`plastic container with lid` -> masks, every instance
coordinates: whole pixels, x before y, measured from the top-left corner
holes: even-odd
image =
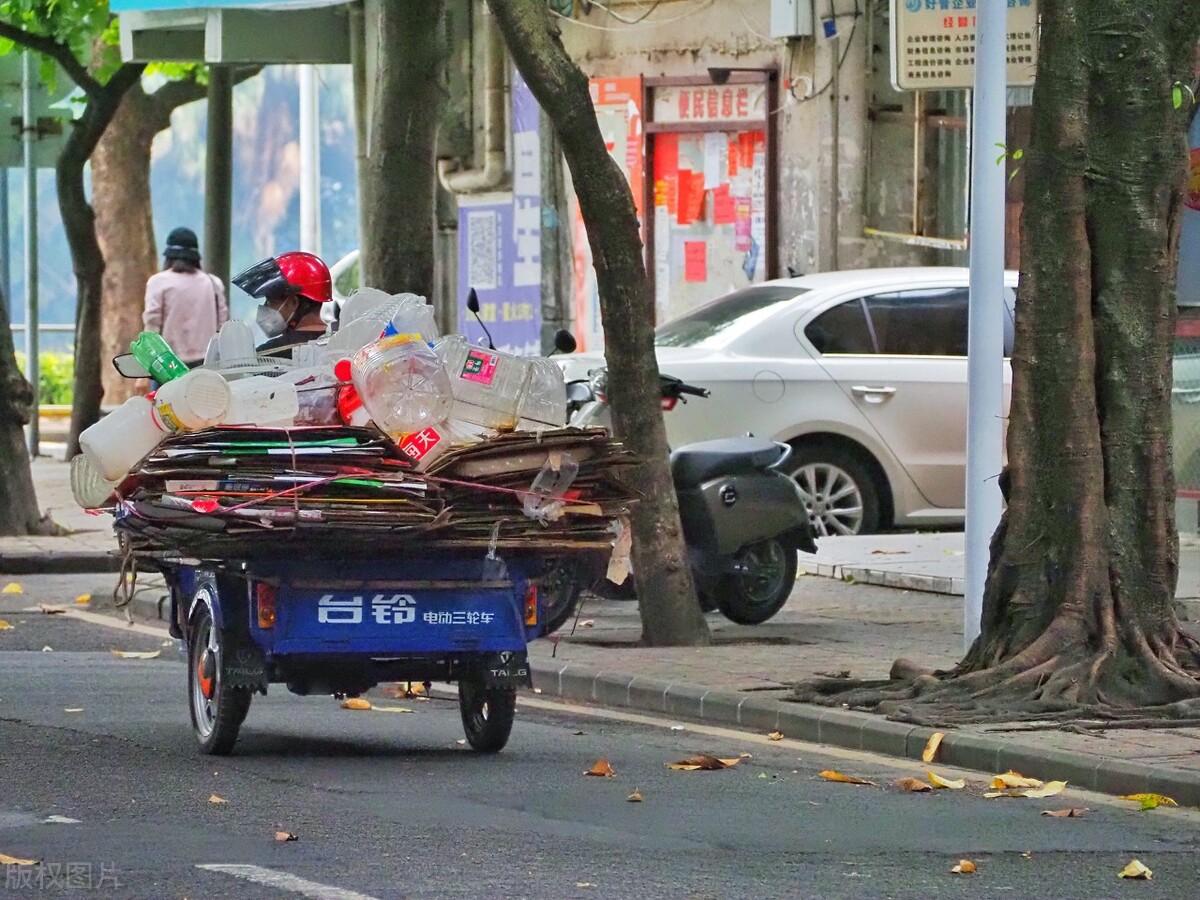
[[[454,400],[452,418],[498,430],[512,430],[517,426],[519,400],[529,375],[529,360],[499,351],[471,345],[463,335],[450,335],[437,342],[436,349],[449,377]]]
[[[154,414],[161,429],[173,432],[195,431],[214,426],[223,422],[231,404],[230,384],[217,372],[202,368],[190,371],[185,375],[162,385],[154,394]]]
[[[188,373],[189,369],[160,334],[143,330],[130,345],[130,350],[135,358],[150,374],[155,381],[164,384]]]
[[[134,396],[79,434],[80,448],[101,478],[111,482],[118,482],[142,459],[152,451],[167,434],[158,425],[151,400],[144,396]]]
[[[299,401],[295,384],[281,379],[261,375],[242,379],[230,383],[231,402],[224,424],[235,425],[255,425],[263,427],[289,427],[293,425],[299,410]]]
[[[351,374],[354,386],[371,418],[380,429],[393,437],[439,425],[448,417],[453,400],[448,376],[438,357],[424,341],[412,335],[395,335],[364,346],[352,359]]]

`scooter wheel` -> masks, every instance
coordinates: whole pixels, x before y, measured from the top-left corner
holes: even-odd
[[[715,598],[720,611],[736,624],[757,625],[769,620],[784,606],[794,589],[798,566],[797,550],[785,546],[776,538],[747,546],[734,559],[735,571],[721,579]]]
[[[515,715],[516,689],[484,688],[482,678],[465,678],[459,682],[459,696],[460,712],[467,741],[474,750],[485,753],[495,753],[503,749],[509,739]]]
[[[194,732],[199,743],[201,752],[210,755],[229,755],[236,742],[241,725],[248,712],[252,695],[250,689],[229,687],[222,679],[222,664],[223,651],[220,629],[216,628],[207,604],[201,603],[189,629],[188,678],[189,708]]]

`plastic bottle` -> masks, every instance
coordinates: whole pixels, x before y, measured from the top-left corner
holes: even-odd
[[[274,380],[293,384],[296,390],[298,409],[293,423],[298,426],[318,426],[337,425],[339,421],[337,402],[339,388],[331,366],[327,364],[319,364],[291,370],[280,375]]]
[[[187,373],[189,369],[179,358],[160,334],[154,332],[142,331],[130,345],[130,350],[139,363],[143,365],[155,381],[164,384]]]
[[[366,409],[378,427],[393,437],[439,425],[447,418],[453,401],[449,379],[438,357],[425,342],[412,335],[395,335],[365,346],[353,357],[351,369],[353,383]]]
[[[440,333],[436,325],[433,307],[427,303],[424,297],[410,293],[397,295],[398,306],[383,329],[384,337],[400,334],[415,334],[420,336],[422,340],[431,343],[437,339]]]
[[[190,371],[185,375],[162,385],[153,395],[154,413],[159,427],[166,431],[177,432],[195,431],[214,426],[224,421],[231,403],[230,384],[217,372],[202,368]]]
[[[436,349],[449,377],[454,400],[452,417],[463,421],[498,430],[512,430],[517,426],[519,401],[529,375],[529,360],[498,351],[470,345],[462,335],[450,335],[437,342]]]
[[[70,465],[70,484],[73,495],[78,505],[85,509],[92,509],[102,506],[111,497],[116,486],[115,482],[104,479],[96,469],[87,455],[81,453],[72,458]]]
[[[518,431],[537,431],[564,426],[567,420],[567,408],[565,380],[561,368],[551,360],[539,357],[529,359],[529,375],[518,403]]]
[[[295,384],[267,376],[251,376],[230,383],[231,403],[224,423],[231,425],[255,425],[265,427],[291,427],[299,411],[299,402]]]
[[[100,477],[111,482],[119,482],[142,459],[150,453],[167,434],[157,424],[151,400],[144,396],[134,396],[82,432],[79,439],[81,449]]]
[[[260,365],[256,350],[253,332],[248,324],[239,320],[228,320],[210,341],[205,356],[204,367],[228,372],[240,369],[255,368]]]

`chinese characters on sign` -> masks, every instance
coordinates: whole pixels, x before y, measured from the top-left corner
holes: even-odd
[[[50,890],[115,891],[121,887],[115,864],[111,863],[69,862],[42,862],[35,865],[5,865],[5,891],[29,890],[41,892]]]
[[[653,101],[654,123],[756,122],[766,118],[766,86],[761,83],[698,86],[655,86]]]
[[[974,76],[977,0],[892,0],[891,17],[892,61],[892,81],[897,90],[936,90],[973,87]],[[1028,86],[1033,84],[1036,69],[1038,32],[1036,0],[1008,0],[1007,33],[1007,81],[1010,86]]]
[[[365,614],[373,623],[381,625],[399,625],[410,624],[416,621],[417,601],[411,594],[377,594],[369,599],[363,596],[338,596],[327,593],[318,599],[318,623],[334,625],[358,625],[363,623]],[[489,611],[461,610],[439,610],[423,612],[420,620],[429,625],[453,625],[468,626],[491,625],[496,619],[496,613]]]

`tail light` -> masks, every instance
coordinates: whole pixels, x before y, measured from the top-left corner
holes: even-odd
[[[258,626],[262,629],[268,629],[275,626],[277,619],[276,606],[277,590],[274,586],[264,583],[257,583],[255,589],[255,594]]]
[[[528,626],[534,626],[538,624],[538,593],[536,584],[531,583],[527,585],[525,597],[525,624]]]
[[[673,397],[663,397],[661,400],[661,407],[664,412],[673,410],[678,403],[679,398],[671,396]]]

